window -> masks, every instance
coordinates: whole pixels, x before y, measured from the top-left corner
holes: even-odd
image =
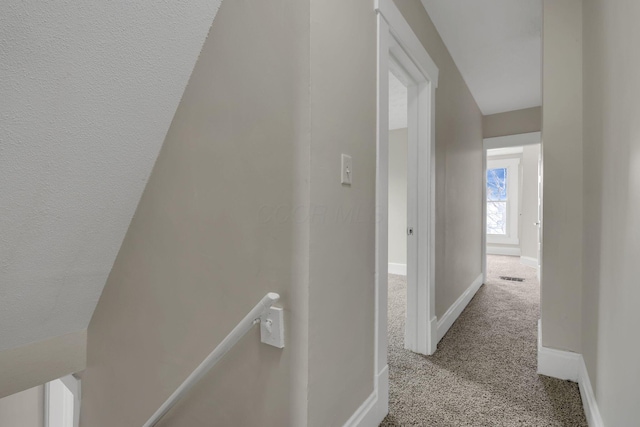
[[[519,174],[520,158],[507,158],[493,160],[488,158],[487,163],[486,214],[487,242],[498,244],[519,244],[518,227],[519,206],[518,202]]]
[[[487,170],[487,233],[490,235],[502,235],[506,236],[507,232],[507,180],[508,172],[507,168],[495,168]]]

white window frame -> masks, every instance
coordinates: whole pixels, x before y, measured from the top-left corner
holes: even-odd
[[[486,170],[507,168],[507,223],[505,235],[487,234],[487,243],[492,244],[502,244],[519,245],[519,201],[520,169],[520,158],[492,159],[488,157]],[[485,204],[487,203],[486,196],[485,198]]]

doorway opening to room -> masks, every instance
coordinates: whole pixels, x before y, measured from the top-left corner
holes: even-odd
[[[404,331],[400,330],[396,340],[405,348],[419,354],[429,355],[435,352],[438,338],[437,321],[435,314],[435,252],[433,248],[435,241],[435,97],[438,78],[438,68],[391,0],[380,0],[375,4],[378,15],[378,77],[376,203],[376,255],[375,347],[374,378],[377,409],[382,418],[388,411],[389,376],[387,360],[388,353],[389,268],[394,278],[405,279],[406,293],[397,301],[399,310],[404,308]],[[390,101],[396,103],[401,116],[406,115],[406,125],[390,124]],[[390,94],[390,84],[401,92],[406,92],[406,99]],[[399,176],[390,176],[390,167],[392,174],[401,171]]]
[[[527,289],[539,295],[540,262],[542,241],[541,236],[542,212],[542,161],[540,132],[485,139],[484,198],[483,214],[485,227],[484,244],[484,281],[512,288]]]
[[[416,267],[415,208],[415,196],[410,201],[408,196],[415,194],[415,171],[416,167],[415,144],[409,147],[408,110],[408,92],[416,86],[410,77],[394,60],[390,61],[389,82],[388,186],[388,339],[390,344],[402,348],[412,349],[412,326],[406,322],[409,299],[407,293],[409,288],[416,289]]]

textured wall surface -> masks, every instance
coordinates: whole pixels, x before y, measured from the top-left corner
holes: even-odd
[[[44,386],[41,385],[1,399],[0,400],[0,426],[7,427],[44,427]]]
[[[0,201],[0,351],[86,328],[106,280],[220,1],[206,0],[160,2],[156,0],[85,2],[75,0],[46,2],[9,0],[0,4]]]
[[[269,290],[281,294],[279,305],[285,309],[285,349],[278,349],[261,343],[259,329],[254,327],[168,415],[161,424],[168,427],[251,426],[305,426],[306,418],[308,239],[309,224],[303,218],[309,203],[309,59],[309,2],[297,0],[225,0],[221,8],[190,79],[88,330],[87,368],[82,375],[82,425],[87,427],[140,426]]]
[[[584,80],[584,166],[585,170],[584,227],[584,280],[582,304],[582,351],[603,420],[605,426],[633,426],[639,423],[638,387],[640,383],[638,326],[640,322],[640,289],[638,278],[640,274],[640,147],[640,86],[637,81],[640,70],[640,52],[636,46],[640,36],[640,3],[635,0],[585,0],[583,4]]]
[[[540,106],[531,108],[490,115],[483,117],[483,137],[487,138],[526,133],[537,132],[541,132],[542,122],[541,114],[542,110]]]

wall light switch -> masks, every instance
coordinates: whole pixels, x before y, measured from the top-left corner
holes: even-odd
[[[271,307],[266,314],[262,316],[260,325],[261,337],[261,342],[279,348],[284,348],[284,322],[283,309],[278,307]]]
[[[352,185],[352,160],[351,156],[342,153],[341,158],[341,183],[345,185]]]

